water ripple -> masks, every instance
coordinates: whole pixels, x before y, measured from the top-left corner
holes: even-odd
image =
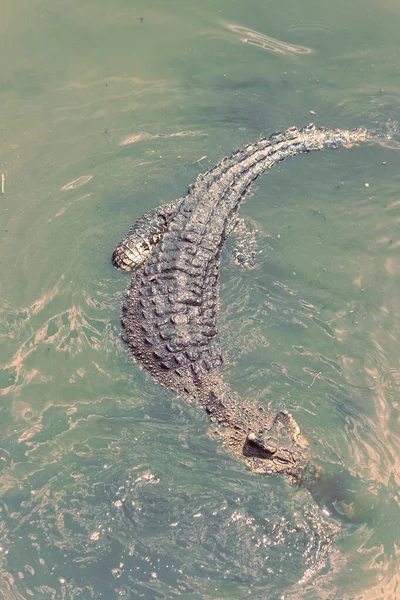
[[[226,27],[230,30],[239,35],[242,42],[274,53],[283,55],[298,54],[309,54],[314,51],[310,48],[301,46],[285,42],[271,37],[264,34],[243,26],[232,24],[227,24]]]
[[[326,564],[337,532],[337,526],[322,515],[305,491],[293,492],[289,504],[280,500],[289,493],[285,486],[259,487],[254,478],[249,479],[250,487],[247,492],[243,481],[232,482],[231,474],[222,475],[216,489],[209,485],[213,479],[212,473],[204,482],[204,459],[198,459],[195,470],[182,464],[180,481],[172,481],[167,470],[162,473],[145,463],[144,444],[153,427],[132,418],[111,423],[106,419],[97,420],[97,426],[92,430],[93,418],[77,420],[73,429],[65,422],[61,432],[43,448],[48,425],[32,439],[19,442],[30,448],[23,478],[19,475],[17,466],[8,465],[8,486],[2,493],[2,512],[5,528],[0,534],[5,559],[0,564],[0,589],[4,589],[8,576],[22,560],[28,565],[22,577],[12,582],[13,594],[23,593],[28,589],[44,598],[63,597],[78,598],[81,592],[85,598],[96,598],[107,592],[109,598],[119,597],[120,590],[130,590],[131,594],[189,595],[200,600],[214,597],[215,587],[222,593],[235,581],[239,591],[250,587],[261,593],[267,584],[272,592],[303,584]],[[55,409],[65,421],[62,408],[54,407],[47,416],[54,418]],[[175,462],[172,449],[168,452],[167,464]]]

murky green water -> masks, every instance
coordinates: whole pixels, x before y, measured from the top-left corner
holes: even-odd
[[[332,474],[346,472],[351,506],[335,506],[332,486],[316,507],[307,491],[289,489],[284,482],[251,474],[207,436],[208,423],[200,408],[173,397],[139,370],[120,341],[119,314],[127,278],[110,268],[111,249],[135,219],[150,208],[181,195],[197,174],[240,145],[274,130],[311,121],[331,127],[382,126],[400,116],[400,8],[394,0],[272,3],[260,1],[95,1],[3,0],[0,18],[1,171],[5,176],[5,193],[1,196],[0,397],[1,425],[0,458],[0,592],[4,599],[174,598],[199,599],[400,599],[399,557],[400,403],[400,156],[395,143],[301,156],[270,172],[241,211],[259,231],[258,268],[245,273],[224,259],[221,277],[220,332],[227,361],[226,378],[233,388],[275,410],[284,406],[292,411],[310,441],[313,454]]]

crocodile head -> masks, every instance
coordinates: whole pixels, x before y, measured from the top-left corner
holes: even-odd
[[[303,478],[305,470],[309,467],[308,456],[308,444],[301,434],[300,429],[292,415],[284,409],[276,414],[270,427],[260,431],[249,431],[243,449],[243,454],[247,459],[252,470],[270,475],[282,474],[288,476],[292,482],[300,482]]]

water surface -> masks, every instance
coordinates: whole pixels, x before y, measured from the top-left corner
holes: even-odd
[[[399,45],[400,9],[395,1],[306,2],[165,2],[4,0],[0,22],[1,170],[5,176],[5,193],[1,196],[0,381],[1,440],[0,445],[0,592],[5,599],[173,598],[202,599],[241,598],[362,600],[399,598],[400,357],[400,179],[397,141],[299,157],[281,165],[263,178],[241,212],[257,233],[260,251],[254,271],[240,271],[225,252],[221,276],[220,332],[227,364],[224,377],[242,396],[257,399],[268,409],[291,409],[311,444],[313,456],[334,476],[344,473],[351,503],[335,505],[335,491],[329,488],[317,507],[306,490],[289,489],[284,482],[251,474],[207,436],[208,423],[199,406],[189,405],[162,389],[134,364],[120,340],[119,315],[127,278],[109,265],[112,248],[138,216],[161,203],[179,197],[196,176],[238,146],[276,130],[315,121],[320,126],[392,128],[400,113]]]

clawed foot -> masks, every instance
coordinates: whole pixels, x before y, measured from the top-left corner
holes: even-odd
[[[257,229],[249,229],[244,219],[242,218],[237,218],[231,227],[229,234],[233,234],[234,238],[233,259],[236,264],[246,269],[253,269],[256,265],[256,255],[259,251],[256,237],[257,233]]]

